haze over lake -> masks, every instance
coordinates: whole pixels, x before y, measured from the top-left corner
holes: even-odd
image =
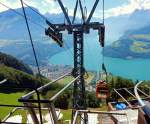
[[[108,72],[110,72],[114,74],[115,75],[124,76],[122,77],[129,78],[135,80],[150,80],[150,59],[138,59],[128,60],[120,59],[116,58],[104,57],[104,61]],[[99,71],[101,70],[102,58],[102,48],[101,48],[97,39],[89,36],[85,38],[85,43],[84,41],[85,49],[85,62],[84,60],[85,68],[88,70],[92,70]],[[73,65],[73,50],[71,49],[66,51],[55,55],[49,59],[50,63],[54,64],[65,65]],[[72,42],[71,40],[70,42]]]

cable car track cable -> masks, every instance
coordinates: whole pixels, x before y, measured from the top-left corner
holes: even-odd
[[[41,75],[38,61],[36,51],[34,47],[34,45],[32,37],[30,30],[29,24],[28,21],[25,10],[22,0],[20,0],[21,3],[24,16],[26,25],[27,26],[27,30],[29,35],[30,40],[33,52],[36,64],[36,67],[37,65],[39,75]],[[41,81],[42,81],[42,80],[41,79]]]
[[[29,26],[28,21],[25,10],[23,3],[23,2],[24,1],[20,0],[22,7],[23,12],[25,21],[27,28],[30,40],[33,52],[36,64],[37,67],[40,80],[41,84],[42,82],[42,81],[40,69],[38,61],[36,52],[34,46],[33,39],[32,41],[32,36],[30,31],[30,27]],[[42,124],[42,116],[41,107],[41,103],[39,102],[38,103],[40,116],[40,120],[41,124]],[[38,101],[40,100],[39,94],[38,96]],[[35,88],[37,88],[36,86]]]
[[[38,15],[46,21],[48,21],[49,23],[50,24],[51,24],[51,27],[54,28],[55,28],[52,23],[49,22],[48,19],[49,18],[47,18],[37,11],[32,7],[28,5],[28,4],[23,1],[23,5],[24,4],[28,7]]]
[[[17,14],[18,15],[19,15],[24,18],[24,16],[20,13],[10,7],[9,7],[1,2],[0,3],[0,4],[9,9],[13,12]],[[45,27],[41,25],[38,23],[37,23],[31,19],[32,18],[27,17],[28,20],[34,24],[44,29],[45,29]],[[56,36],[51,33],[50,33],[54,38],[58,39]],[[48,21],[48,20],[47,19],[47,21]],[[51,24],[51,23],[50,22],[50,24]]]
[[[1,2],[0,3],[1,5],[9,9],[13,12],[17,14],[18,15],[19,15],[24,18],[24,16],[20,13],[18,12],[14,9],[13,9],[10,7],[6,5]],[[45,29],[45,27],[37,23],[31,19],[32,18],[27,17],[28,20],[34,24],[40,27]]]

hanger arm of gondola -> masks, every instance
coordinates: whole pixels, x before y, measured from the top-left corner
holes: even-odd
[[[79,2],[81,13],[83,22],[85,22],[84,15],[83,7],[81,1],[82,0],[79,0]]]
[[[78,0],[76,2],[76,4],[74,9],[73,20],[72,18],[72,23],[73,25],[76,18],[76,14],[78,6]]]
[[[71,22],[68,14],[61,0],[57,0],[64,14],[67,21],[70,26],[71,24]]]
[[[96,0],[92,9],[88,18],[86,22],[86,24],[89,24],[94,13],[97,6],[99,2],[99,0]]]

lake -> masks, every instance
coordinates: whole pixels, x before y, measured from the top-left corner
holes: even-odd
[[[150,59],[143,59],[125,60],[116,58],[104,57],[105,66],[106,66],[108,72],[110,72],[115,75],[118,75],[123,77],[128,78],[135,80],[150,80]],[[101,48],[97,39],[93,39],[92,37],[87,38],[86,36],[85,41],[85,46],[84,50],[85,54],[85,58],[84,63],[86,70],[92,70],[99,71],[101,70],[102,58],[102,48]],[[49,59],[50,63],[54,64],[65,65],[73,65],[73,50],[71,49],[68,50],[55,55]]]

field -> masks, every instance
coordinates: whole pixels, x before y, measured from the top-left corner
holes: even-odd
[[[24,93],[14,93],[8,94],[0,93],[0,104],[4,104],[15,105],[20,105],[22,104],[18,102],[18,97],[19,99],[22,95],[23,96]],[[4,107],[0,107],[0,119],[3,119],[13,108]]]
[[[19,92],[17,93],[9,93],[11,94],[0,93],[0,104],[18,105],[20,105],[22,104],[18,102],[18,98],[19,98],[25,94],[23,92]],[[54,94],[60,90],[60,86],[61,88],[63,87],[68,84],[68,83],[74,79],[74,78],[70,76],[68,77],[67,77],[61,80],[57,83],[54,85],[56,85],[56,89],[54,88],[55,89],[50,89],[52,90],[47,92],[49,93],[47,93],[49,98],[54,95]],[[4,107],[0,107],[0,120],[2,120],[13,108]],[[65,120],[69,120],[71,118],[71,114],[72,110],[70,109],[68,110],[61,110],[63,114],[63,119]],[[92,79],[94,75],[93,74],[89,72],[88,74],[88,78],[86,78],[87,85],[88,84],[90,84],[90,82]],[[16,112],[19,113],[21,113],[22,115],[24,115],[24,112],[23,114],[22,113],[21,111]]]

